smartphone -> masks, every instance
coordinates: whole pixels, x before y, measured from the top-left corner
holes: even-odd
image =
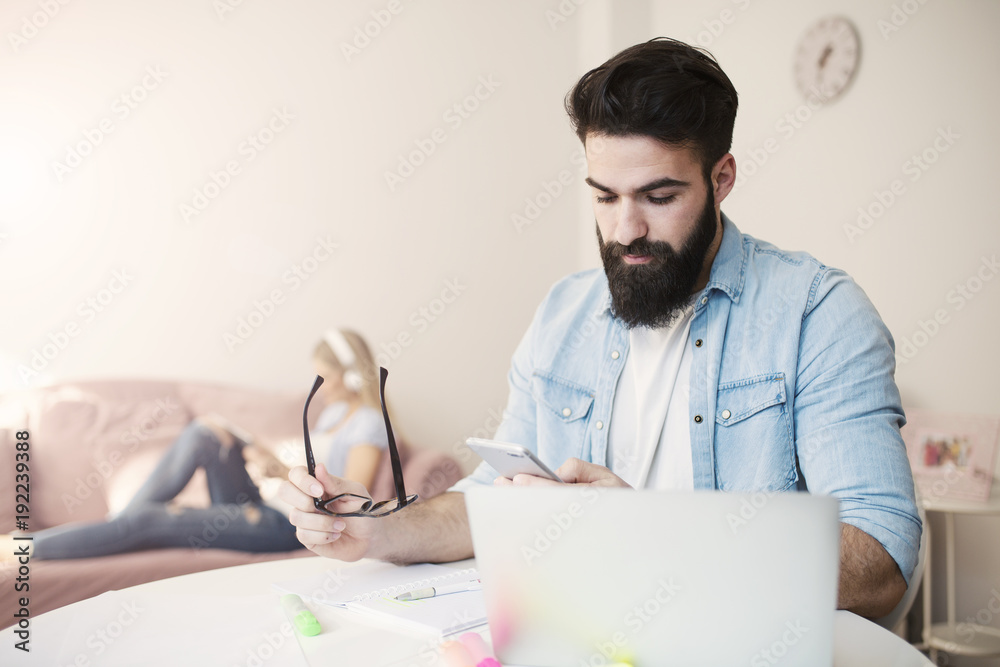
[[[528,449],[521,445],[477,438],[469,438],[466,442],[467,446],[479,455],[504,477],[512,478],[517,474],[530,474],[559,482],[563,481],[543,463]]]

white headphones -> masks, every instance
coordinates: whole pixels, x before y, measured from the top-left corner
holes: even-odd
[[[363,384],[363,379],[360,373],[354,368],[356,359],[353,349],[344,335],[339,329],[332,329],[325,332],[324,339],[339,362],[344,369],[343,378],[343,384],[347,389],[356,393],[361,391]]]

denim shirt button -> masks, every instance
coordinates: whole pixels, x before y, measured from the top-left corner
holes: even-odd
[[[701,339],[697,339],[695,342],[695,346],[697,347],[701,347],[703,343],[703,340]]]
[[[619,351],[616,350],[611,353],[611,358],[615,360],[619,359],[620,355]]]
[[[702,423],[703,420],[701,415],[696,415],[694,418],[695,423]]]
[[[570,408],[567,407],[562,410],[562,414],[565,418],[570,416],[572,412]]]
[[[707,295],[706,297],[701,298],[701,304],[703,305],[707,303],[708,299]]]
[[[595,425],[596,429],[601,430],[602,430],[604,425],[602,421],[597,421]]]
[[[722,418],[728,420],[731,416],[731,412],[727,409],[721,413]]]

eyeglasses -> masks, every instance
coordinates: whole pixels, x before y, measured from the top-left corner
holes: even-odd
[[[330,498],[314,498],[314,505],[317,510],[328,515],[343,517],[367,517],[380,518],[398,511],[417,500],[417,494],[406,495],[399,456],[385,403],[384,390],[388,371],[381,366],[379,395],[382,412],[387,432],[390,458],[396,494],[395,498],[377,502],[369,497],[351,493],[343,493]],[[303,416],[305,451],[308,471],[311,476],[315,477],[315,461],[310,439],[308,420],[308,410],[312,399],[325,380],[318,375],[306,400]],[[336,512],[331,510],[331,506],[338,501],[352,498],[364,501],[358,509],[352,512]]]

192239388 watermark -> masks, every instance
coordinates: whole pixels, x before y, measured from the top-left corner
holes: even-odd
[[[13,616],[16,622],[13,634],[16,639],[13,648],[26,652],[30,652],[30,544],[33,537],[24,535],[14,535],[13,552],[17,567],[16,575],[13,582],[16,600],[16,610]],[[16,432],[15,459],[14,465],[15,479],[15,525],[19,531],[28,531],[30,515],[30,433],[26,430]]]

